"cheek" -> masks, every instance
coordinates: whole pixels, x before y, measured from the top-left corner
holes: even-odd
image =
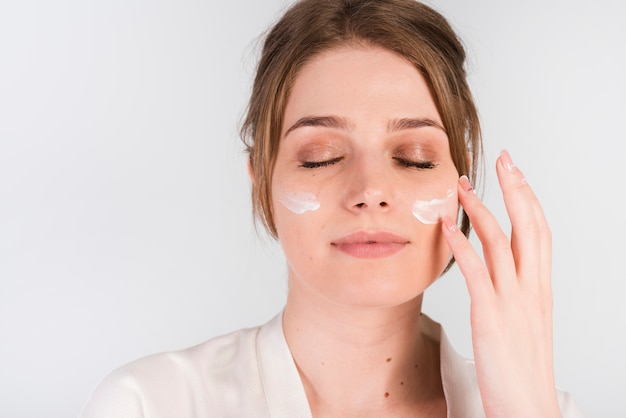
[[[438,224],[441,220],[443,216],[447,215],[455,219],[458,212],[458,194],[456,188],[450,188],[444,196],[432,198],[424,201],[422,197],[415,199],[411,208],[414,217],[423,224],[429,225]]]
[[[321,206],[317,196],[312,192],[283,189],[281,188],[276,191],[276,199],[279,204],[294,214],[301,215],[307,212],[318,210]]]
[[[290,171],[277,166],[275,169],[272,181],[272,199],[274,210],[277,211],[284,209],[291,214],[300,215],[306,217],[310,214],[319,210],[321,206],[319,186],[309,178],[295,175]]]
[[[311,190],[307,190],[302,187],[286,187],[283,185],[274,189],[273,194],[274,220],[277,228],[278,236],[285,253],[290,253],[290,248],[295,247],[301,249],[301,246],[311,239],[313,231],[320,227],[320,217],[323,216],[324,208],[328,206],[320,202],[319,194]]]

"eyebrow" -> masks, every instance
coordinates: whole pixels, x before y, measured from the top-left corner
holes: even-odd
[[[446,132],[443,126],[439,123],[429,118],[403,118],[399,119],[395,119],[389,122],[387,128],[387,132],[396,132],[401,130],[414,129],[426,127],[434,127]]]
[[[323,127],[341,129],[345,130],[349,130],[351,126],[347,119],[333,116],[308,116],[300,119],[286,131],[284,136],[286,136],[291,132],[299,128],[304,127]]]
[[[298,119],[285,133],[284,136],[299,128],[306,127],[318,127],[333,128],[345,130],[349,130],[354,126],[347,119],[334,116],[309,116]],[[387,125],[387,131],[391,133],[403,130],[415,129],[427,127],[432,127],[437,128],[445,132],[445,130],[441,124],[429,118],[401,118],[392,120]]]

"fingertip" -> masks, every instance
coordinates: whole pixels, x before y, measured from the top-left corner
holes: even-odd
[[[473,193],[475,194],[475,191],[469,179],[466,175],[462,175],[459,179],[459,186],[464,192]]]
[[[450,216],[446,215],[442,217],[442,228],[448,233],[455,233],[459,230],[458,226],[454,220],[450,217]]]
[[[515,166],[510,155],[507,150],[503,149],[500,154],[498,160],[507,171],[513,171],[515,168]]]
[[[524,186],[528,186],[528,183],[522,171],[514,164],[510,155],[507,151],[503,149],[500,154],[497,160],[497,167],[498,177],[502,185],[506,183],[512,185],[519,184]]]

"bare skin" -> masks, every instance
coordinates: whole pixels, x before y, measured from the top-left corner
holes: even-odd
[[[384,416],[405,417],[446,417],[446,408],[439,367],[439,346],[432,341],[424,338],[419,332],[421,296],[398,307],[361,311],[322,302],[315,311],[300,308],[309,304],[300,302],[299,297],[316,298],[310,294],[295,288],[286,309],[284,326],[290,348],[298,366],[314,417],[379,417]]]
[[[422,294],[437,278],[453,253],[465,277],[472,302],[472,333],[481,396],[488,417],[560,417],[554,385],[551,342],[550,235],[539,204],[506,152],[498,159],[497,170],[514,231],[510,241],[453,165],[445,131],[424,79],[410,63],[388,51],[365,46],[347,46],[322,53],[300,71],[285,110],[283,132],[272,180],[274,217],[280,241],[288,262],[289,292],[283,320],[286,339],[297,366],[314,417],[445,417],[447,411],[441,380],[438,344],[423,337],[420,331]],[[426,225],[412,217],[411,206],[417,200],[428,200],[446,195],[452,189],[467,212],[486,251],[483,262],[453,221],[458,209],[456,202],[440,224]],[[297,214],[281,203],[281,192],[306,192],[318,201],[320,207]]]
[[[496,164],[496,169],[512,227],[511,239],[504,233],[493,216],[472,191],[467,178],[461,178],[459,184],[459,198],[470,218],[483,247],[485,258],[484,262],[455,225],[451,218],[444,218],[442,229],[466,280],[471,299],[471,324],[477,374],[484,407],[488,417],[560,417],[553,374],[551,268],[551,234],[539,202],[519,169],[514,166],[508,153],[503,151]]]
[[[455,189],[458,178],[438,113],[423,78],[409,63],[385,50],[365,48],[346,48],[324,54],[301,70],[285,112],[284,136],[277,158],[273,180],[275,217],[279,237],[289,263],[289,293],[284,315],[284,331],[291,351],[299,370],[314,417],[446,416],[446,408],[439,367],[439,347],[419,333],[422,292],[436,279],[447,263],[450,253],[439,226],[421,224],[412,215],[411,208],[416,199],[426,200],[445,195],[449,189]],[[281,203],[280,195],[283,190],[311,193],[321,203],[318,210],[295,215]],[[421,169],[398,162],[399,158],[418,162],[430,160],[436,168]],[[370,245],[360,241],[381,240],[380,233],[391,235],[392,244]],[[432,120],[434,125],[403,126],[398,120]],[[340,244],[346,240],[359,241],[355,247]],[[353,238],[355,234],[366,234],[367,238]],[[452,213],[459,207],[453,202]]]

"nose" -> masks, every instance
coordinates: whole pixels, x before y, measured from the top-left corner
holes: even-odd
[[[358,162],[354,162],[351,175],[349,176],[345,191],[345,203],[348,209],[355,212],[372,211],[387,211],[393,203],[393,183],[390,177],[390,173],[385,169],[385,164],[380,162],[375,162],[370,159]]]

